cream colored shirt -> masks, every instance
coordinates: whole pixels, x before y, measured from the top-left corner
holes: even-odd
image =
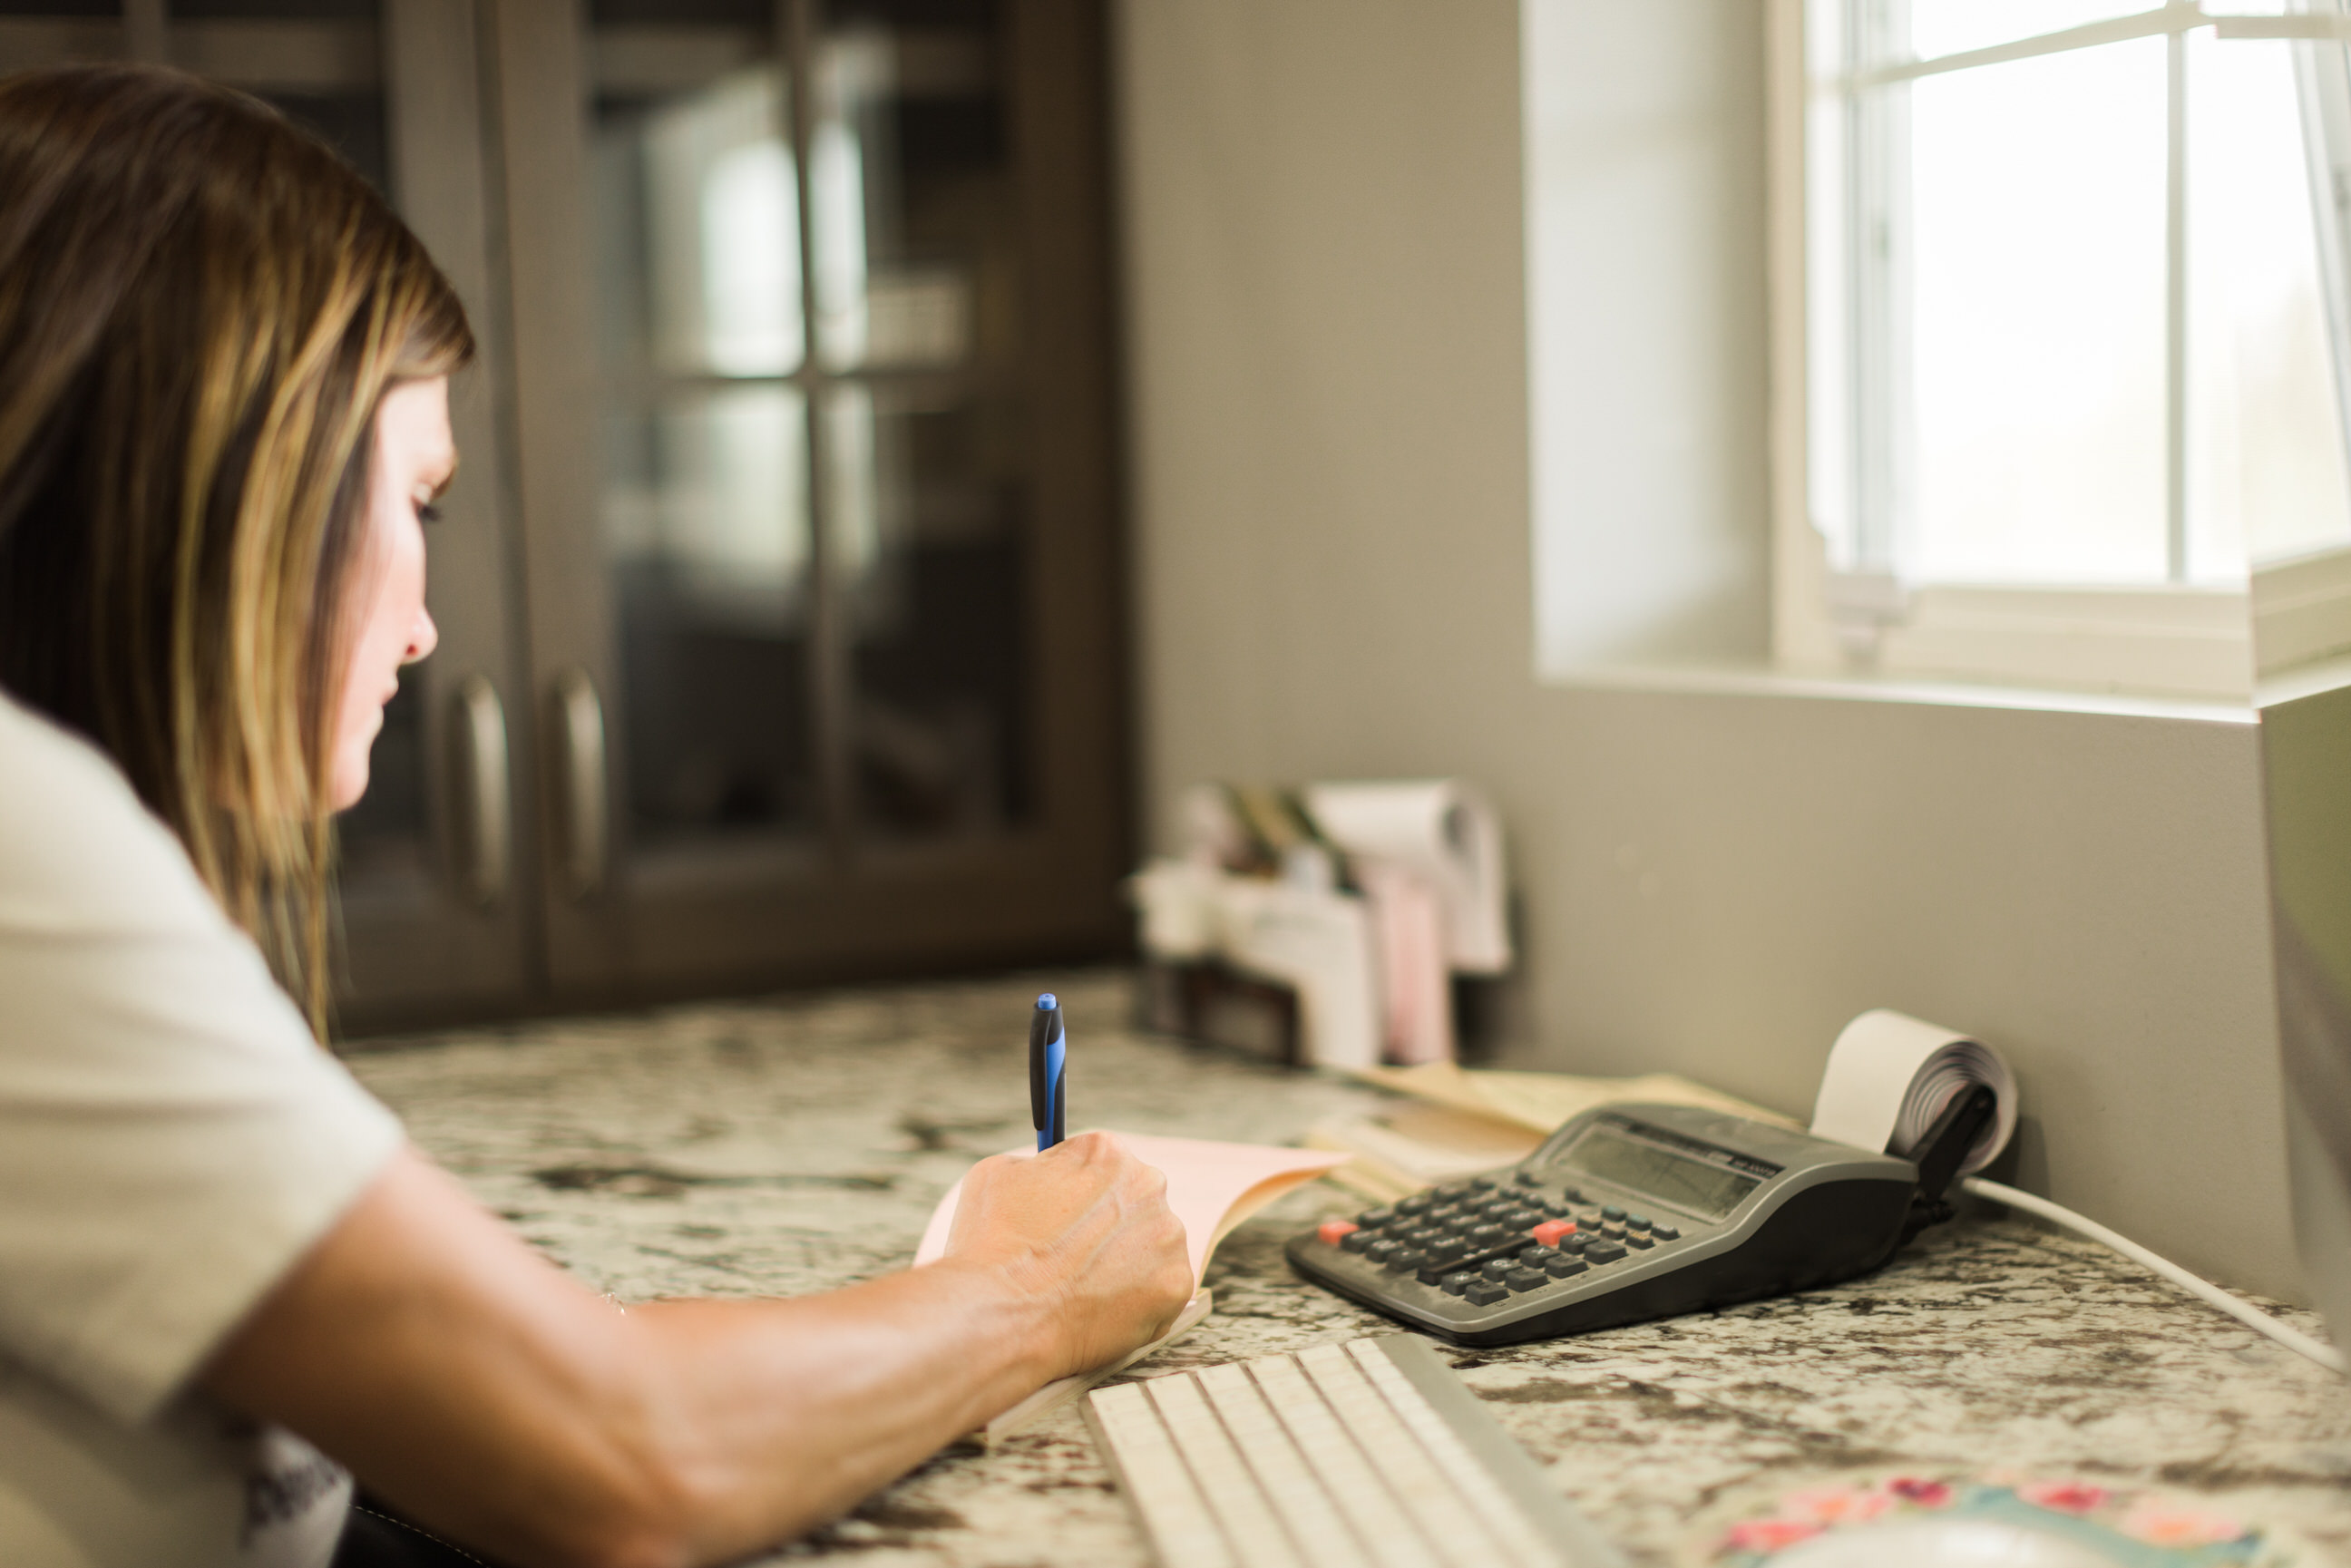
[[[10,1568],[320,1568],[329,1559],[350,1498],[349,1476],[290,1434],[232,1418],[187,1386],[204,1357],[360,1193],[402,1144],[401,1127],[317,1042],[249,940],[223,915],[178,844],[104,755],[0,695],[0,1563]]]

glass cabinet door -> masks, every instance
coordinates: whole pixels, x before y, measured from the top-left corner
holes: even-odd
[[[370,791],[339,823],[344,965],[337,998],[345,1021],[363,1027],[409,1018],[516,1007],[531,987],[514,787],[527,760],[507,744],[503,695],[520,689],[502,528],[501,458],[487,371],[475,370],[453,387],[453,417],[464,464],[431,542],[430,606],[442,634],[436,655],[404,673],[371,755]],[[163,61],[256,94],[321,136],[400,207],[464,296],[478,329],[486,327],[490,296],[479,75],[472,0],[401,0],[380,9],[375,0],[0,0],[0,72],[78,60]]]
[[[1121,925],[1111,892],[1125,855],[1113,513],[1099,8],[1093,5],[875,0],[496,0],[496,47],[510,213],[520,486],[530,560],[532,640],[549,731],[549,963],[558,994],[584,998],[1107,947]]]

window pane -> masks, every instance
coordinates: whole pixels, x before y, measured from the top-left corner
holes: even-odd
[[[816,114],[810,150],[811,229],[820,353],[830,366],[952,369],[967,366],[981,352],[1009,348],[1009,307],[1019,292],[1017,239],[1019,194],[1014,181],[991,5],[968,3],[885,4],[878,0],[829,0],[815,75]]]
[[[603,423],[605,537],[620,613],[627,776],[632,827],[641,841],[718,831],[810,829],[815,813],[807,716],[808,641],[805,418],[801,393],[783,385],[763,385],[668,395],[650,409],[609,408]]]
[[[843,385],[831,394],[824,426],[835,565],[853,638],[855,802],[861,830],[881,839],[987,835],[1021,820],[1030,811],[1025,665],[1028,559],[1023,427],[1010,401],[925,392],[914,387]]]
[[[641,847],[749,833],[812,835],[819,820],[813,747],[810,566],[811,536],[805,394],[781,381],[804,360],[798,181],[772,6],[764,0],[695,0],[686,4],[594,0],[590,39],[596,95],[591,170],[601,397],[602,535],[618,613],[620,728],[630,834]]]
[[[1918,581],[2161,582],[2166,575],[2166,41],[2151,38],[1923,78],[1910,89],[1907,388],[1913,434],[1896,542],[1904,575]]]
[[[776,375],[797,368],[803,354],[797,177],[787,141],[781,70],[770,60],[735,68],[688,91],[654,92],[663,68],[683,53],[657,35],[695,33],[686,28],[609,29],[598,36],[599,113],[594,150],[604,359],[668,374]],[[703,55],[722,64],[736,35],[714,29],[715,37],[700,40]]]
[[[2224,581],[2241,577],[2249,561],[2303,553],[2351,539],[2351,481],[2346,481],[2341,419],[2332,367],[2292,45],[2189,36],[2189,567],[2196,579]]]

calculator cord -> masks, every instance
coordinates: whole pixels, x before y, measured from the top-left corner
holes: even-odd
[[[1962,1189],[1976,1197],[2022,1210],[2076,1232],[2134,1260],[2283,1345],[2338,1374],[2350,1370],[2344,1353],[2296,1330],[2259,1309],[2098,1223],[2039,1197],[1981,1177],[1967,1177],[1960,1184]]]

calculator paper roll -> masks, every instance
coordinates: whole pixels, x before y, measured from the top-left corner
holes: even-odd
[[[1502,836],[1498,816],[1481,796],[1459,779],[1311,783],[1301,790],[1302,803],[1322,834],[1349,853],[1384,858],[1416,873],[1437,891],[1445,916],[1447,966],[1456,972],[1493,976],[1508,971],[1511,962]]]
[[[1853,1019],[1839,1035],[1829,1056],[1811,1127],[1813,1134],[1869,1149],[1907,1155],[1951,1101],[1977,1083],[1991,1085],[1998,1097],[1997,1113],[1962,1163],[1961,1174],[1971,1174],[1989,1165],[2010,1141],[2017,1118],[2017,1083],[2009,1063],[1992,1048],[1943,1028],[1890,1009],[1874,1009]]]

